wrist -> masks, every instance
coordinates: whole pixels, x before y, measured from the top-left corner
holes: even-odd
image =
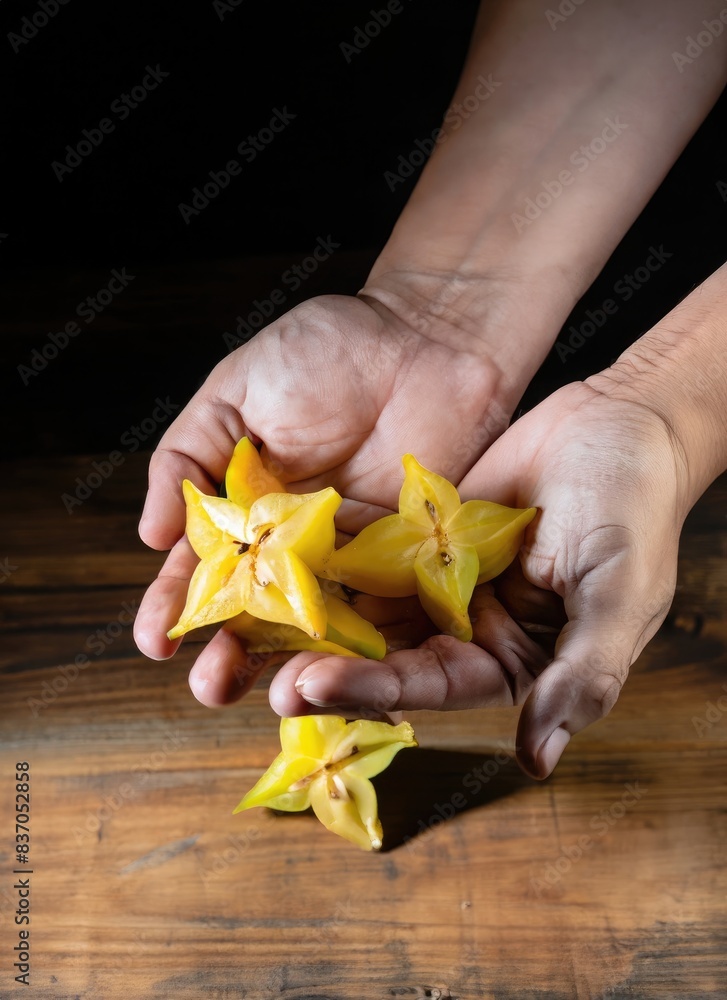
[[[586,380],[592,387],[609,396],[647,407],[663,424],[669,435],[682,482],[683,511],[685,515],[714,479],[727,469],[727,292],[727,265],[724,265],[617,359],[611,367]]]
[[[490,363],[498,372],[498,403],[511,414],[533,376],[544,360],[576,300],[569,291],[563,276],[545,271],[537,275],[521,272],[515,265],[471,271],[467,266],[447,268],[442,260],[435,263],[421,260],[393,260],[385,250],[376,263],[364,286],[358,293],[360,298],[392,315],[422,336]]]

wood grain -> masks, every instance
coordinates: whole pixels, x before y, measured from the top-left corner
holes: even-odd
[[[516,710],[412,714],[422,749],[401,755],[377,783],[386,838],[382,854],[363,853],[325,831],[311,815],[277,815],[261,810],[234,816],[231,810],[277,752],[277,723],[263,687],[224,711],[207,710],[193,699],[185,680],[197,647],[191,642],[168,664],[141,658],[120,615],[138,602],[162,557],[145,550],[136,537],[136,520],[145,489],[146,456],[133,455],[71,516],[59,498],[92,457],[4,465],[4,555],[15,568],[1,585],[2,823],[0,904],[3,932],[1,996],[154,1000],[164,998],[343,1000],[438,997],[496,1000],[724,997],[727,978],[727,504],[727,480],[714,485],[690,518],[683,540],[679,586],[670,618],[642,656],[612,715],[573,741],[554,777],[540,784],[523,777],[512,760]],[[9,969],[15,942],[11,811],[15,760],[30,761],[32,792],[31,990],[15,984]],[[74,676],[71,666],[79,653],[89,660]]]

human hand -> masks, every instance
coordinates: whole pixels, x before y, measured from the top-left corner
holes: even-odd
[[[345,498],[337,524],[344,531],[355,532],[370,520],[397,507],[402,454],[414,450],[421,461],[458,481],[505,425],[521,388],[505,387],[497,365],[480,338],[471,348],[466,334],[449,321],[423,316],[413,325],[403,321],[373,298],[326,296],[299,305],[221,362],[164,436],[151,460],[148,495],[140,527],[141,538],[154,549],[173,548],[157,580],[148,589],[136,619],[135,636],[140,649],[152,658],[167,658],[179,647],[165,635],[178,618],[197,559],[183,535],[186,520],[180,482],[187,477],[206,493],[216,493],[237,440],[246,434],[263,441],[277,475],[295,492],[310,492],[332,484]],[[240,667],[247,661],[237,638],[221,630],[203,651],[189,677],[194,691],[206,704],[218,704],[240,696],[254,681],[255,673]],[[525,370],[521,380],[526,383],[532,372]]]
[[[514,424],[486,453],[459,487],[464,499],[482,497],[515,507],[537,506],[542,512],[528,528],[519,564],[494,584],[477,589],[471,607],[475,638],[467,645],[447,636],[430,637],[419,649],[394,652],[381,662],[345,663],[339,658],[300,653],[279,671],[270,689],[271,704],[282,716],[326,709],[351,712],[471,708],[485,705],[523,703],[517,737],[518,762],[529,774],[542,779],[552,771],[571,736],[610,711],[633,662],[665,617],[674,592],[679,534],[687,508],[684,458],[667,424],[647,406],[602,394],[587,383],[575,383],[560,390]],[[558,634],[553,660],[535,640],[546,629]]]

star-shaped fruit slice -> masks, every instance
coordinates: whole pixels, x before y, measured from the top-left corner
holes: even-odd
[[[465,641],[472,639],[472,628],[467,609],[475,586],[499,575],[514,559],[521,544],[525,528],[537,512],[537,508],[513,509],[483,500],[472,500],[462,503],[455,487],[444,478],[426,469],[410,454],[403,457],[405,476],[399,499],[399,513],[382,518],[363,529],[351,542],[334,552],[326,563],[325,575],[349,587],[382,597],[403,597],[417,593],[426,612],[438,628]]]
[[[369,779],[386,769],[401,748],[418,746],[411,725],[405,722],[395,726],[386,723],[363,720],[348,722],[341,717],[321,715],[282,719],[280,727],[281,752],[267,771],[236,807],[235,813],[257,806],[264,806],[283,811],[301,811],[311,807],[326,828],[366,850],[381,848],[383,833],[379,819],[376,793]]]
[[[195,628],[233,618],[244,611],[269,621],[294,625],[315,640],[326,635],[327,617],[323,597],[316,577],[333,548],[335,537],[334,516],[341,502],[339,494],[332,487],[313,494],[270,493],[255,499],[248,510],[229,499],[205,495],[188,480],[183,485],[187,509],[187,538],[200,560],[191,579],[185,607],[178,624],[167,634],[172,640]]]
[[[267,654],[280,651],[295,651],[306,650],[380,660],[386,654],[386,640],[373,624],[354,611],[350,605],[338,597],[322,590],[328,620],[324,639],[313,639],[304,631],[291,625],[263,621],[245,612],[228,622],[226,628],[242,639],[248,653],[260,653]]]
[[[225,493],[228,500],[248,510],[256,500],[270,493],[286,493],[286,487],[268,467],[260,454],[249,438],[243,437],[236,446],[225,475]]]

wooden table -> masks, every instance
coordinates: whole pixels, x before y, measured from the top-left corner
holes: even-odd
[[[692,514],[683,539],[680,583],[672,614],[640,660],[612,716],[572,741],[554,777],[541,784],[523,777],[511,760],[516,712],[501,710],[412,716],[423,749],[402,753],[377,783],[386,838],[384,852],[370,855],[327,833],[309,814],[281,816],[258,810],[232,816],[234,806],[276,754],[278,723],[261,689],[228,710],[209,711],[194,700],[185,680],[197,647],[190,641],[171,663],[151,663],[136,652],[128,621],[161,560],[138,542],[135,525],[145,488],[146,456],[129,455],[82,506],[67,514],[60,496],[92,471],[91,457],[9,462],[4,466],[2,598],[2,822],[0,904],[3,920],[0,996],[102,1000],[160,998],[343,1000],[439,997],[497,1000],[560,1000],[566,998],[727,997],[727,505],[727,480],[715,485]],[[30,762],[30,875],[14,875],[15,762]],[[19,900],[15,879],[30,879],[30,989],[13,981]]]

